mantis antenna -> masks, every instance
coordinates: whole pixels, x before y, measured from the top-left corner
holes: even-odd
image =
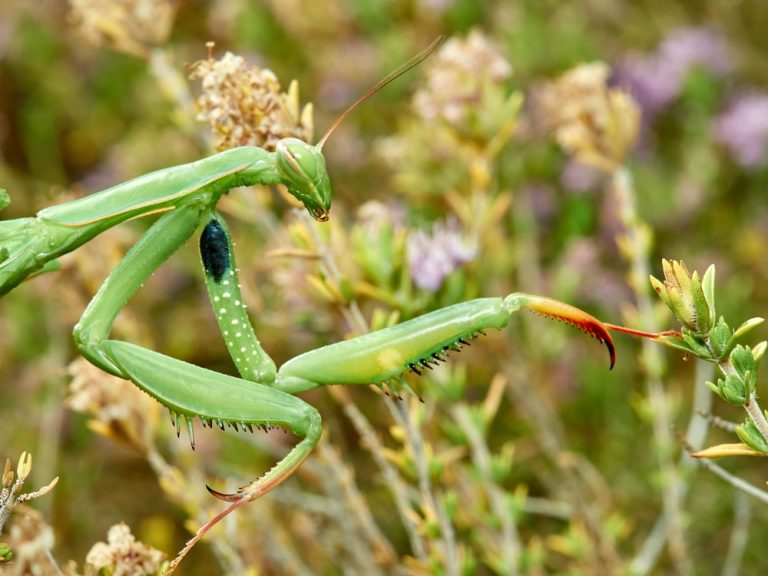
[[[317,148],[321,149],[328,138],[347,116],[351,112],[373,95],[400,76],[419,64],[434,52],[444,39],[443,34],[434,40],[426,49],[403,64],[393,71],[371,88],[362,96],[344,111],[336,121],[330,127],[317,144]]]

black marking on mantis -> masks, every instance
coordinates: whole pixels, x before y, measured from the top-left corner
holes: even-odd
[[[205,227],[200,238],[200,251],[201,257],[206,274],[212,277],[216,283],[220,283],[225,274],[231,267],[231,258],[227,236],[221,224],[213,217]]]

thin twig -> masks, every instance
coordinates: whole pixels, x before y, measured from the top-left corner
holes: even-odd
[[[488,495],[492,512],[501,523],[500,550],[507,572],[511,576],[518,573],[518,569],[521,546],[520,538],[514,521],[506,504],[503,490],[497,485],[492,476],[491,455],[485,440],[477,427],[473,422],[466,404],[461,403],[451,408],[451,413],[468,438],[472,453],[472,460],[482,476],[483,485]]]
[[[728,551],[722,572],[722,576],[738,576],[741,572],[741,567],[749,535],[749,526],[752,516],[750,503],[747,497],[741,492],[734,492],[734,517],[729,544]]]
[[[698,450],[703,446],[708,428],[708,419],[704,415],[710,413],[712,402],[712,393],[705,382],[712,379],[714,368],[712,364],[703,360],[697,360],[694,381],[694,397],[692,410],[687,429],[685,439],[686,444]],[[669,517],[663,510],[630,565],[630,573],[636,576],[643,576],[651,572],[656,564],[667,541],[670,527]],[[685,451],[680,457],[679,466],[683,468],[692,469],[697,462]],[[682,502],[685,498],[691,485],[682,482],[680,496]]]
[[[663,361],[659,349],[649,340],[643,339],[641,361],[645,369],[647,388],[653,416],[653,429],[663,481],[662,503],[669,522],[669,550],[679,574],[691,574],[690,560],[686,550],[681,509],[682,485],[672,455],[674,443],[668,406],[661,380]],[[629,283],[635,295],[641,330],[653,332],[658,330],[653,321],[653,307],[648,294],[647,283],[650,273],[648,262],[649,245],[648,234],[637,213],[635,193],[628,169],[621,167],[613,175],[611,189],[618,201],[620,216],[625,229],[625,256],[630,266]]]

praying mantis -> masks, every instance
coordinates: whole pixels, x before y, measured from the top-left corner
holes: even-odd
[[[103,371],[130,381],[168,408],[175,428],[186,427],[194,449],[194,419],[209,427],[283,427],[302,439],[269,472],[229,495],[207,487],[212,494],[229,505],[200,528],[165,572],[172,573],[186,554],[209,529],[235,509],[267,493],[293,474],[320,440],[323,425],[318,411],[295,395],[326,384],[371,384],[396,390],[407,389],[403,376],[445,361],[444,355],[485,329],[505,327],[513,313],[525,309],[571,323],[607,345],[612,368],[616,357],[608,326],[580,309],[546,297],[515,292],[503,298],[481,298],[443,308],[387,328],[306,352],[277,367],[256,337],[241,294],[231,235],[216,206],[221,197],[237,186],[282,184],[318,222],[327,221],[333,193],[321,148],[333,130],[358,104],[427,57],[438,46],[439,40],[388,76],[344,112],[316,146],[292,137],[281,140],[273,152],[252,146],[234,148],[191,163],[159,170],[80,199],[43,209],[33,217],[0,221],[0,297],[29,277],[54,269],[57,258],[93,239],[106,230],[128,220],[151,215],[160,216],[128,252],[98,290],[72,332],[80,353]],[[109,336],[120,310],[154,271],[200,229],[199,244],[207,291],[224,340],[240,377],[221,374]],[[0,188],[0,210],[9,203],[8,195]]]

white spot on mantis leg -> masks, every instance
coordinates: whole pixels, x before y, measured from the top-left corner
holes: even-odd
[[[231,322],[232,325],[237,325],[239,324],[239,320],[235,319],[234,318]]]
[[[246,352],[246,348],[245,347],[241,347],[240,350],[241,354],[242,353]]]
[[[214,298],[214,302],[218,302],[220,301],[220,297],[219,296],[215,296]]]
[[[231,293],[229,292],[225,292],[221,295],[225,298],[229,298],[231,297]]]
[[[221,309],[220,307],[220,314],[225,314],[227,312],[226,308],[222,307]]]
[[[243,335],[242,334],[241,332],[237,332],[235,336],[238,338],[239,338]]]

